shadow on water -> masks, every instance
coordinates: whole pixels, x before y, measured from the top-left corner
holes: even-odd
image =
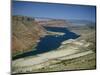
[[[37,46],[35,51],[32,51],[21,54],[14,57],[13,56],[13,60],[20,58],[26,57],[29,56],[36,55],[42,53],[44,53],[50,51],[55,50],[60,46],[63,41],[70,39],[75,39],[79,37],[80,35],[75,34],[75,33],[70,31],[66,28],[50,27],[45,27],[48,31],[61,32],[65,33],[66,34],[57,36],[53,35],[48,35],[40,39],[40,41]]]

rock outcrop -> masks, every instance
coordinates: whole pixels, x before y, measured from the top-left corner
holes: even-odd
[[[13,56],[14,56],[21,53],[26,52],[30,50],[36,46],[38,42],[38,40],[41,38],[39,37],[43,37],[45,33],[45,29],[36,22],[34,18],[30,18],[25,16],[13,16],[12,19],[12,52]]]

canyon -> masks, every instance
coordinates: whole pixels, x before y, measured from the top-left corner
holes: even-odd
[[[13,55],[15,54],[14,58],[15,57],[17,57],[13,60],[12,61],[12,65],[13,73],[21,73],[44,72],[59,71],[72,70],[95,69],[96,67],[96,45],[95,38],[96,40],[95,29],[95,25],[91,25],[91,23],[83,25],[84,24],[79,25],[75,25],[70,23],[70,22],[64,20],[60,20],[54,19],[47,21],[38,21],[32,18],[25,17],[16,16],[18,17],[14,17],[12,21],[13,21],[12,30],[12,52],[14,52]],[[24,17],[24,21],[23,19]]]

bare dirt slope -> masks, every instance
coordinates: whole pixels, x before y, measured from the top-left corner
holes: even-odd
[[[44,36],[45,32],[45,29],[36,22],[34,18],[32,18],[21,16],[13,16],[12,19],[12,50],[13,56],[17,54],[25,52],[33,48],[35,48],[33,47],[37,44],[37,40],[41,37]]]

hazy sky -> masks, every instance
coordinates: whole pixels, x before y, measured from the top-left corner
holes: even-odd
[[[40,3],[32,2],[28,2],[22,1],[24,2],[18,1],[13,1],[12,6],[12,14],[15,15],[21,15],[35,17],[45,17],[49,18],[64,19],[75,19],[84,20],[93,21],[95,22],[96,7],[94,6],[87,6],[73,5],[65,4],[67,5],[63,4],[54,4]]]

